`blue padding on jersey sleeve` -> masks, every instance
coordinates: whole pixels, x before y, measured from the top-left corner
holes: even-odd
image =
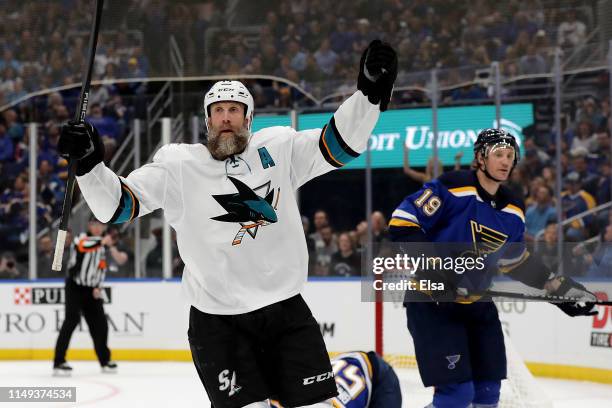
[[[118,207],[115,212],[113,216],[109,222],[116,224],[125,222],[130,221],[138,216],[139,212],[139,204],[138,200],[135,195],[129,187],[122,182],[121,183],[121,187],[122,193]]]
[[[323,130],[320,139],[319,147],[325,159],[333,166],[338,168],[348,163],[360,155],[351,149],[342,138],[336,126],[334,116],[332,118]]]

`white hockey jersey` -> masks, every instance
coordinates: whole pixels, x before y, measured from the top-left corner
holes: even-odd
[[[300,293],[307,278],[308,256],[305,239],[294,191],[311,179],[343,165],[365,150],[368,139],[379,117],[379,107],[370,103],[361,91],[357,91],[338,108],[330,122],[322,129],[298,131],[288,127],[272,127],[263,129],[253,134],[245,151],[226,161],[214,160],[205,145],[170,144],[162,147],[156,154],[152,162],[132,172],[127,178],[119,177],[101,163],[77,180],[83,195],[96,217],[103,222],[124,222],[162,207],[166,219],[176,231],[179,253],[185,264],[182,283],[188,301],[199,310],[213,314],[242,314],[284,300]]]

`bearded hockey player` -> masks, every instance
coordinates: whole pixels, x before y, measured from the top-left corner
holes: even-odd
[[[300,131],[287,127],[265,128],[252,135],[254,101],[246,87],[238,81],[218,81],[204,96],[204,112],[208,134],[207,145],[170,144],[161,148],[150,163],[134,171],[127,177],[119,177],[103,164],[103,145],[97,132],[91,125],[70,123],[63,128],[58,148],[61,153],[78,161],[77,180],[83,195],[96,217],[103,222],[119,223],[126,222],[160,208],[176,232],[179,251],[185,265],[182,282],[184,294],[191,305],[188,336],[196,369],[214,408],[265,407],[273,397],[288,407],[306,406],[335,397],[337,392],[329,359],[318,325],[300,294],[307,278],[308,255],[295,193],[300,186],[313,178],[343,166],[363,152],[381,111],[387,109],[397,72],[397,56],[391,46],[376,39],[362,54],[356,92],[341,105],[324,128]]]
[[[497,407],[500,395],[501,380],[506,378],[506,365],[504,339],[496,307],[490,298],[468,295],[486,291],[490,286],[495,272],[500,271],[529,286],[546,290],[550,295],[571,297],[579,302],[554,304],[570,316],[594,315],[596,297],[579,283],[567,277],[556,277],[535,257],[525,249],[523,238],[525,227],[523,205],[502,182],[508,179],[519,158],[519,149],[515,138],[501,129],[484,129],[477,137],[474,147],[474,169],[450,172],[424,185],[421,190],[407,197],[393,213],[390,223],[390,233],[394,242],[405,242],[403,248],[425,248],[424,242],[438,243],[434,251],[448,252],[450,242],[453,248],[474,247],[486,253],[485,268],[462,273],[455,271],[418,271],[416,276],[441,284],[442,290],[406,293],[405,303],[408,328],[413,338],[419,371],[424,385],[436,387],[430,408]]]

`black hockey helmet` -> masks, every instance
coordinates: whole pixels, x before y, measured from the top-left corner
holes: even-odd
[[[489,128],[481,131],[478,135],[474,145],[474,158],[476,159],[478,151],[482,154],[483,158],[487,158],[489,153],[495,149],[504,147],[513,148],[515,152],[513,167],[514,168],[520,159],[520,149],[516,141],[515,137],[510,134],[506,131],[502,129]]]
[[[488,178],[497,182],[502,182],[491,175],[486,167],[481,168],[477,161],[478,153],[479,151],[485,160],[491,152],[498,148],[512,148],[515,153],[510,175],[520,159],[520,150],[515,138],[505,130],[490,128],[480,131],[474,144],[474,161],[477,168],[481,169]]]

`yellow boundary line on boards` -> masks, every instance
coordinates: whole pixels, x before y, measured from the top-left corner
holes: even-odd
[[[607,384],[612,384],[612,370],[606,369],[566,365],[543,363],[526,362],[527,367],[535,376],[595,382]],[[122,361],[175,361],[192,362],[190,350],[139,349],[112,349],[112,359]],[[52,360],[54,351],[50,349],[0,349],[0,360]],[[97,360],[93,349],[70,349],[67,354],[67,360]],[[400,368],[416,368],[416,363],[413,356],[402,356],[398,361],[398,356],[392,355],[389,359],[397,361]],[[332,352],[331,357],[340,353]]]

